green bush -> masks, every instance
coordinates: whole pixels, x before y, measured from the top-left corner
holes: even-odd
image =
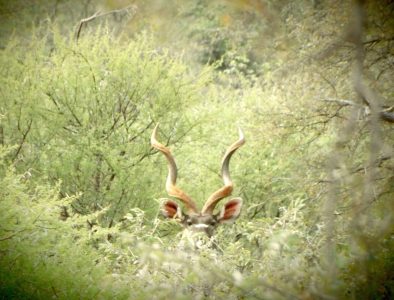
[[[62,179],[61,191],[62,195],[82,193],[72,204],[73,208],[81,214],[97,211],[112,204],[103,223],[109,225],[126,209],[137,206],[143,208],[152,207],[151,193],[144,193],[149,190],[159,192],[161,188],[154,188],[158,170],[146,173],[146,161],[153,153],[149,144],[149,136],[154,125],[160,121],[163,129],[171,128],[166,139],[171,143],[182,138],[189,122],[181,113],[198,99],[192,91],[205,83],[205,74],[193,82],[185,73],[185,67],[164,53],[154,50],[147,37],[142,36],[126,45],[114,38],[106,37],[99,33],[76,44],[69,45],[70,41],[59,36],[54,32],[54,44],[50,50],[46,48],[45,40],[33,39],[27,49],[17,42],[11,42],[3,52],[1,72],[3,90],[2,123],[5,143],[21,145],[9,157],[19,171],[31,173],[33,180],[55,183]],[[143,169],[146,176],[139,176]]]
[[[170,50],[162,46],[172,44],[165,26],[147,34],[143,25],[158,16],[138,15],[137,22],[145,30],[118,35],[119,21],[99,17],[84,27],[78,41],[65,34],[73,16],[80,16],[81,3],[68,16],[63,14],[46,23],[34,22],[33,30],[24,27],[23,33],[1,37],[0,84],[0,296],[6,299],[169,299],[284,299],[293,298],[334,299],[387,298],[393,293],[392,150],[393,133],[390,123],[382,121],[361,102],[357,84],[375,87],[381,93],[382,108],[390,113],[392,89],[389,79],[393,71],[384,67],[389,61],[390,39],[365,43],[364,69],[358,71],[371,77],[357,81],[351,66],[358,63],[356,44],[346,40],[341,47],[335,37],[344,31],[344,22],[349,20],[351,5],[346,2],[337,8],[323,1],[303,2],[302,6],[280,3],[260,6],[252,13],[254,1],[237,1],[230,7],[221,2],[198,1],[189,7],[184,3],[176,17],[168,18],[178,24],[191,24]],[[179,223],[161,218],[159,212],[165,194],[166,159],[150,147],[150,135],[156,123],[160,123],[159,140],[171,148],[179,168],[178,183],[201,207],[210,194],[221,186],[220,163],[225,149],[237,138],[237,126],[244,130],[247,142],[232,158],[230,168],[235,187],[233,194],[244,199],[243,213],[235,224],[219,227],[213,241],[207,239],[199,251],[190,250]],[[381,27],[389,32],[389,22],[374,26],[384,11],[367,4],[368,35],[379,36]],[[158,3],[174,8],[174,2],[153,1],[141,3],[142,11]],[[178,57],[179,46],[197,50]],[[260,43],[253,38],[263,33],[271,39]],[[218,61],[207,68],[195,63],[203,58],[204,63]],[[338,106],[342,99],[354,101],[356,105]],[[37,12],[52,8],[39,6]],[[232,24],[229,20],[238,19],[240,23]]]

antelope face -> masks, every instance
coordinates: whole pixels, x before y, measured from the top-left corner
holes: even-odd
[[[185,215],[182,221],[183,226],[187,229],[196,232],[205,232],[208,236],[212,236],[212,235],[218,224],[217,216],[213,215],[203,215],[193,214],[191,215]]]
[[[181,208],[179,207],[177,203],[171,200],[166,200],[162,207],[162,214],[166,217],[175,219],[183,225],[185,229],[195,232],[204,232],[210,237],[212,236],[215,230],[219,224],[228,223],[232,223],[239,217],[242,205],[242,198],[234,198],[226,203],[219,213],[215,214],[208,213],[204,214],[200,213],[193,213],[187,214],[182,212]]]
[[[242,198],[235,198],[228,201],[218,213],[214,214],[214,209],[220,200],[230,195],[233,189],[233,184],[231,180],[229,169],[229,164],[232,154],[240,147],[244,144],[245,140],[242,131],[239,129],[239,140],[237,141],[228,148],[222,160],[221,174],[225,185],[210,196],[200,212],[193,200],[178,187],[176,186],[177,172],[177,168],[175,160],[170,151],[171,150],[158,142],[156,138],[158,125],[155,126],[151,138],[151,145],[164,154],[168,162],[169,173],[167,177],[166,186],[167,193],[181,201],[187,210],[185,214],[175,201],[169,199],[165,201],[162,207],[162,212],[165,217],[178,220],[184,227],[184,228],[193,232],[205,232],[209,237],[212,236],[216,228],[220,224],[233,222],[239,217],[242,205]]]

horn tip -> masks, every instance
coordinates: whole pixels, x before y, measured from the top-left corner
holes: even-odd
[[[156,138],[158,126],[159,126],[159,123],[157,123],[153,130],[151,137],[151,144],[152,146],[157,143],[157,138]]]
[[[239,140],[243,142],[244,144],[245,140],[245,137],[243,132],[240,126],[238,126],[239,136]]]

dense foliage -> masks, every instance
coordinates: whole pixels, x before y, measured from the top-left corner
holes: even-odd
[[[393,4],[389,1],[358,3],[335,1],[302,1],[296,4],[284,1],[152,1],[137,1],[122,10],[120,1],[94,3],[77,1],[48,3],[36,0],[32,6],[19,1],[0,4],[4,20],[0,40],[0,294],[3,299],[256,299],[388,299],[394,295],[393,117]],[[219,169],[221,156],[228,145],[237,138],[237,126],[245,131],[246,143],[233,157],[230,168],[235,187],[232,195],[243,197],[244,205],[242,215],[235,224],[220,226],[215,236],[216,247],[206,246],[196,251],[179,246],[182,228],[177,222],[163,219],[159,212],[165,194],[166,162],[150,145],[150,135],[156,123],[160,123],[159,138],[173,150],[179,169],[179,185],[201,206],[211,193],[222,185]],[[90,16],[92,20],[78,24],[81,19]]]

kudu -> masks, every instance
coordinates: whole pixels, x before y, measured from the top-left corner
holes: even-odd
[[[151,145],[164,154],[168,162],[168,174],[166,182],[166,190],[169,195],[176,198],[182,202],[187,210],[187,213],[182,212],[182,210],[174,200],[166,199],[162,207],[162,212],[165,217],[176,219],[188,230],[192,232],[205,232],[211,238],[217,226],[222,223],[229,223],[235,221],[240,214],[242,203],[242,198],[234,198],[226,203],[219,213],[214,214],[214,209],[220,200],[231,195],[233,188],[233,183],[230,176],[229,167],[230,160],[235,151],[245,143],[243,132],[239,128],[239,139],[227,149],[222,160],[221,174],[224,184],[224,186],[213,193],[208,199],[200,212],[192,199],[176,185],[177,175],[177,168],[174,157],[171,153],[169,148],[158,142],[157,137],[158,123],[151,134]]]

